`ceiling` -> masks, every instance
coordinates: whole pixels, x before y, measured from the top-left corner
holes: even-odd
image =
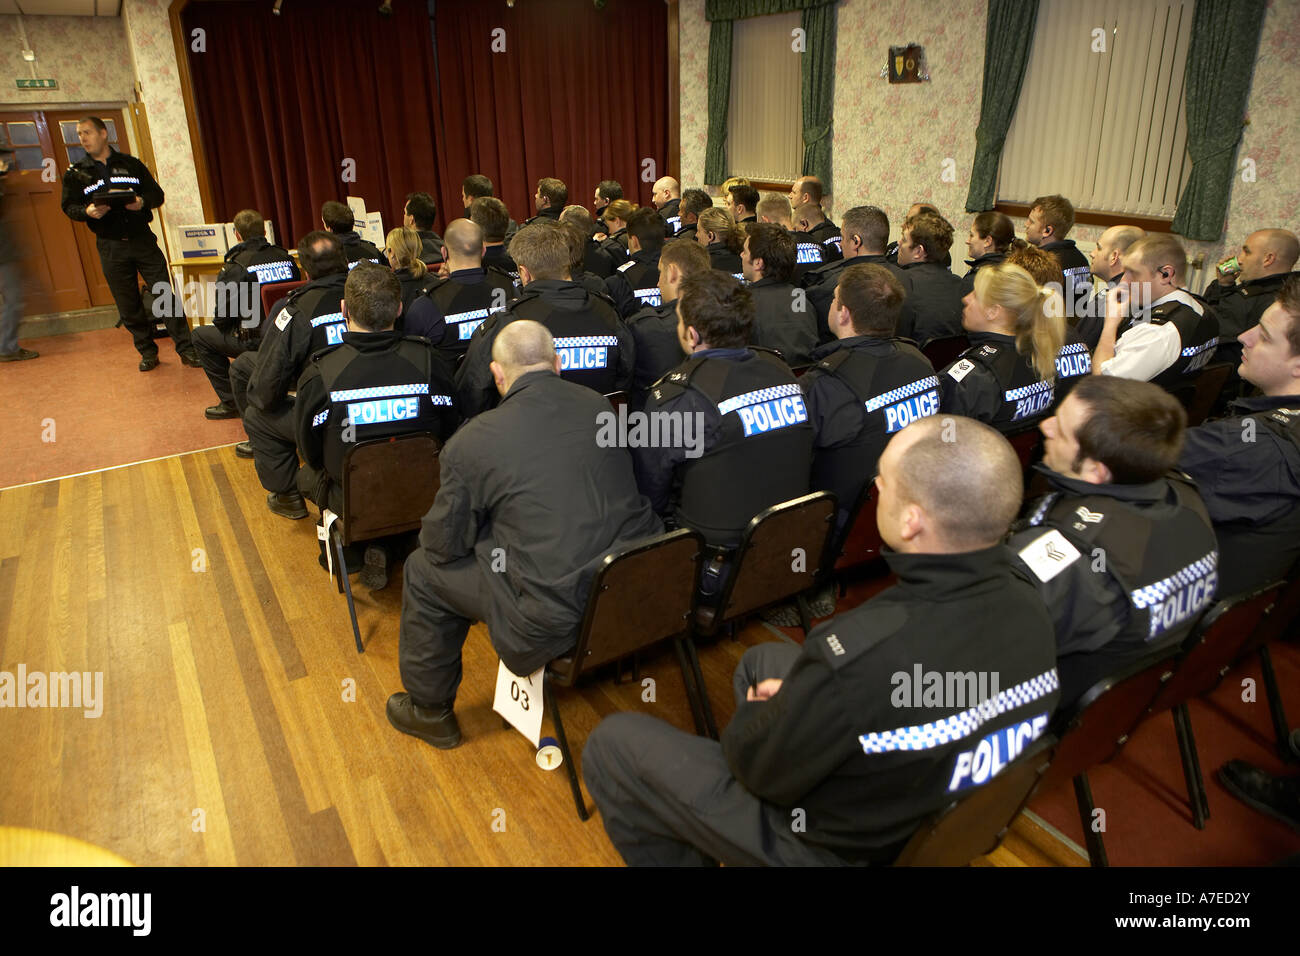
[[[0,15],[40,15],[116,17],[120,15],[121,0],[0,0]]]

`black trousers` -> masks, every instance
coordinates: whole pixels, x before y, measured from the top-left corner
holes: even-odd
[[[629,865],[693,866],[724,864],[731,865],[843,865],[843,861],[830,852],[804,841],[795,830],[796,814],[755,797],[733,778],[719,742],[686,733],[646,714],[619,713],[604,719],[590,735],[582,756],[583,777],[596,802],[608,837]],[[745,700],[748,687],[764,678],[785,677],[801,650],[794,644],[770,643],[748,649],[737,668],[733,683],[738,705]]]
[[[297,473],[299,469],[296,441],[296,419],[293,401],[288,401],[267,412],[250,404],[243,413],[243,423],[254,453],[254,464],[261,484],[269,493],[288,494],[297,491]]]
[[[231,382],[231,360],[246,352],[253,351],[250,347],[231,332],[224,332],[213,325],[201,325],[192,330],[192,342],[215,392],[221,402],[236,407]]]
[[[131,334],[138,352],[144,357],[156,356],[158,350],[153,338],[154,317],[146,314],[140,292],[137,275],[143,278],[152,291],[165,286],[166,294],[158,295],[155,302],[179,355],[192,346],[189,328],[180,299],[172,289],[166,261],[154,235],[128,239],[96,238],[101,265],[123,323]]]
[[[487,619],[490,598],[482,572],[473,554],[450,564],[438,565],[433,563],[421,547],[408,556],[404,566],[404,583],[399,640],[399,666],[403,686],[417,705],[437,709],[453,705],[462,676],[462,648],[472,622]]]

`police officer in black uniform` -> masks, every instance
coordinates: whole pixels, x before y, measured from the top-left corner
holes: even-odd
[[[835,258],[837,253],[842,254],[842,240],[841,229],[828,219],[819,205],[811,203],[804,203],[792,210],[792,223],[795,231],[801,233],[810,240],[821,244],[828,250],[831,259]]]
[[[815,309],[807,302],[807,293],[791,284],[798,247],[784,228],[771,224],[758,223],[750,226],[742,252],[742,271],[754,301],[755,320],[750,339],[752,345],[777,350],[791,367],[809,363],[818,340]]]
[[[437,206],[432,196],[426,192],[413,192],[408,195],[405,202],[403,223],[404,227],[415,229],[422,242],[421,259],[429,266],[435,267],[443,261],[442,254],[443,241],[433,228],[437,215]]]
[[[789,201],[784,195],[767,193],[760,199],[756,209],[759,223],[770,223],[782,227],[796,244],[795,269],[790,281],[802,287],[804,275],[819,268],[828,262],[842,258],[838,246],[826,246],[810,238],[807,233],[795,232],[792,228],[792,211]]]
[[[348,444],[416,432],[430,432],[442,442],[451,436],[458,423],[451,379],[424,338],[404,337],[393,329],[402,306],[398,279],[381,269],[357,268],[346,278],[343,309],[346,324],[341,343],[316,351],[298,381],[295,405],[297,443],[304,462],[296,477],[300,493],[320,507],[341,515],[343,462]]]
[[[903,224],[897,264],[905,270],[912,283],[912,293],[908,296],[916,317],[909,336],[923,346],[934,339],[960,334],[962,312],[961,281],[949,268],[953,228],[947,220],[937,214],[922,212],[908,218]]]
[[[712,270],[683,279],[678,297],[679,337],[689,358],[653,386],[644,409],[648,416],[664,411],[682,422],[683,442],[675,447],[634,448],[638,484],[658,514],[701,533],[713,551],[703,573],[702,600],[716,600],[725,578],[732,552],[749,520],[768,507],[800,496],[808,492],[813,432],[801,390],[791,370],[774,352],[746,347],[754,320],[753,296],[735,278]],[[686,441],[686,428],[691,427],[694,441]]]
[[[1212,359],[1218,342],[1218,322],[1213,310],[1182,288],[1187,262],[1185,250],[1176,238],[1167,234],[1151,234],[1133,244],[1123,258],[1124,274],[1120,283],[1108,294],[1107,313],[1093,360],[1094,374],[1104,374],[1153,382],[1168,389],[1186,383]],[[1127,331],[1120,331],[1127,320]]]
[[[830,310],[830,325],[836,339],[813,352],[814,366],[800,379],[816,434],[812,471],[812,489],[834,492],[838,503],[837,527],[842,530],[862,491],[875,472],[878,459],[889,439],[912,422],[939,412],[939,381],[929,360],[910,343],[894,337],[905,294],[901,283],[882,263],[852,265],[841,272]]]
[[[298,245],[300,263],[311,281],[290,293],[286,305],[271,318],[246,385],[243,417],[260,482],[268,493],[268,506],[274,513],[290,518],[306,517],[306,507],[296,485],[298,466],[293,400],[289,396],[314,353],[324,348],[341,343],[347,324],[341,308],[348,268],[342,245],[334,234],[317,231],[305,235]],[[236,365],[247,357],[241,356]]]
[[[912,281],[907,271],[887,259],[884,252],[889,233],[889,222],[885,213],[876,206],[861,206],[849,209],[845,214],[842,229],[842,258],[832,259],[824,265],[805,274],[802,283],[816,312],[819,341],[824,344],[834,340],[828,324],[829,311],[840,276],[850,265],[877,264],[884,266],[898,279],[904,290],[904,300],[897,326],[897,336],[911,338],[915,324],[915,313],[911,303]]]
[[[684,357],[682,344],[678,335],[677,301],[681,283],[687,276],[705,273],[712,269],[709,256],[702,246],[690,239],[673,239],[666,242],[660,257],[659,287],[661,304],[644,306],[626,322],[635,343],[635,366],[629,405],[634,409],[643,409],[649,390],[662,377],[681,363]]]
[[[1064,282],[1063,294],[1068,316],[1078,315],[1082,304],[1090,299],[1093,292],[1090,263],[1073,241],[1065,238],[1074,224],[1074,208],[1068,199],[1059,195],[1042,196],[1034,200],[1026,224],[1026,241],[1056,256],[1062,267]]]
[[[562,211],[559,221],[573,226],[582,232],[584,239],[582,253],[581,270],[575,274],[590,273],[602,281],[614,273],[614,260],[610,253],[592,236],[598,231],[604,229],[603,224],[594,222],[592,216],[585,207],[578,205],[568,205]]]
[[[493,341],[502,328],[521,317],[540,322],[553,334],[563,377],[606,394],[629,387],[634,361],[634,342],[611,302],[570,280],[570,250],[563,225],[543,217],[521,229],[512,243],[523,284],[522,294],[502,312],[489,315],[474,334],[456,377],[457,396],[462,413],[468,418],[494,406],[498,396],[489,367]]]
[[[963,298],[973,290],[975,276],[979,269],[988,265],[995,265],[1005,260],[1007,249],[1015,238],[1013,222],[1002,213],[987,211],[977,215],[973,221],[966,241],[970,259],[964,260],[969,269],[961,281],[961,294]]]
[[[659,260],[664,242],[662,223],[657,212],[649,207],[640,207],[628,215],[626,227],[630,254],[628,261],[618,266],[605,283],[607,292],[624,320],[643,307],[658,305],[660,301],[659,282]]]
[[[1239,363],[1242,349],[1237,337],[1259,324],[1260,318],[1273,301],[1282,285],[1292,273],[1300,254],[1300,241],[1293,232],[1280,229],[1258,230],[1248,236],[1238,254],[1219,263],[1215,280],[1206,287],[1203,297],[1213,308],[1220,323],[1220,341],[1214,360]],[[1231,265],[1231,258],[1237,259],[1236,269],[1224,268]]]
[[[457,219],[448,224],[444,248],[449,275],[432,279],[424,294],[415,300],[405,320],[406,334],[424,337],[437,346],[443,356],[452,355],[452,362],[467,351],[472,334],[492,312],[503,310],[516,296],[515,280],[497,268],[484,268],[482,261],[485,248],[482,229],[470,219]]]
[[[1078,320],[1072,327],[1091,352],[1096,349],[1104,323],[1106,312],[1106,296],[1119,282],[1123,274],[1122,257],[1132,244],[1146,235],[1145,231],[1136,226],[1121,225],[1109,227],[1102,233],[1088,258],[1091,275],[1105,283],[1104,287],[1096,289],[1089,300],[1076,314]],[[1118,334],[1122,335],[1126,328],[1121,326]]]
[[[193,344],[219,400],[218,404],[205,409],[205,417],[213,420],[240,417],[240,412],[235,403],[230,376],[231,360],[246,352],[257,348],[262,334],[261,284],[299,281],[299,270],[288,251],[266,240],[264,220],[258,210],[246,209],[236,214],[234,221],[235,232],[241,241],[227,252],[224,266],[215,279],[216,298],[213,324],[195,327],[192,334]]]
[[[680,186],[677,180],[671,177],[662,177],[653,184],[652,201],[665,224],[665,238],[675,237],[681,227],[680,200]]]
[[[537,190],[533,200],[538,214],[525,221],[525,225],[544,219],[557,221],[568,200],[567,187],[561,180],[554,178],[543,178],[538,181]]]
[[[482,229],[484,245],[482,264],[484,268],[494,268],[509,275],[514,282],[517,290],[520,286],[518,268],[513,258],[507,253],[505,243],[507,225],[511,221],[506,207],[502,201],[491,196],[475,198],[471,203],[468,217]]]
[[[582,769],[610,839],[629,865],[762,865],[886,864],[892,861],[928,815],[988,782],[1046,731],[1059,696],[1051,620],[1031,587],[1016,577],[1001,538],[1020,504],[1019,462],[1003,437],[971,420],[925,418],[895,435],[880,460],[878,524],[899,584],[815,629],[803,644],[762,644],[745,652],[733,681],[737,709],[720,742],[690,735],[644,714],[615,714],[595,727],[583,752]],[[921,668],[935,675],[971,674],[976,680],[948,694],[922,694]]]
[[[747,182],[743,182],[728,187],[727,194],[724,198],[726,208],[732,215],[738,225],[748,223],[757,222],[756,208],[759,201],[759,194],[756,188]]]
[[[1261,393],[1232,402],[1228,416],[1188,430],[1178,465],[1195,480],[1214,524],[1220,550],[1220,594],[1239,594],[1290,576],[1300,556],[1300,275],[1288,278],[1258,323],[1239,337],[1243,352],[1239,375]]]
[[[164,204],[164,192],[142,161],[109,146],[107,127],[101,118],[90,116],[77,122],[77,134],[86,155],[64,172],[61,207],[71,220],[86,223],[95,236],[103,271],[119,312],[120,321],[131,333],[140,358],[139,371],[149,371],[158,366],[158,350],[153,338],[154,319],[146,315],[137,276],[143,277],[150,290],[165,289],[154,301],[183,364],[198,368],[202,363],[192,347],[190,330],[178,298],[172,293],[167,262],[148,223],[154,218],[151,210]]]
[[[1046,476],[1052,492],[1026,507],[1024,526],[1008,539],[1028,579],[1037,587],[1054,619],[1059,662],[1062,706],[1073,703],[1093,684],[1159,651],[1177,646],[1216,597],[1219,558],[1215,535],[1205,507],[1190,478],[1174,470],[1187,416],[1176,399],[1153,384],[1106,376],[1091,376],[1079,384],[1042,428],[1046,443],[1043,463],[1035,467]]]
[[[322,222],[329,231],[336,235],[341,243],[350,268],[360,261],[367,261],[387,267],[389,263],[382,251],[372,243],[363,239],[355,229],[355,218],[351,208],[345,203],[334,201],[327,201],[321,208]]]
[[[604,180],[597,184],[593,200],[594,220],[589,235],[593,237],[599,233],[607,232],[604,222],[605,211],[612,202],[624,198],[624,190],[619,182],[612,180]]]
[[[695,240],[699,215],[706,210],[713,207],[713,200],[704,190],[696,188],[684,191],[678,209],[681,220],[675,237]]]

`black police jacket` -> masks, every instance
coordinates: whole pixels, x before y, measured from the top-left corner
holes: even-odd
[[[315,279],[291,292],[285,305],[267,323],[255,365],[250,375],[247,390],[248,402],[265,411],[277,410],[286,402],[288,392],[299,379],[312,354],[328,346],[342,343],[347,321],[340,310],[347,274],[335,273]]]
[[[1054,378],[1045,379],[1035,371],[1028,357],[1018,353],[1015,336],[989,332],[974,332],[969,335],[971,346],[940,373],[941,407],[944,412],[973,418],[991,425],[1000,431],[1015,431],[1047,415],[1055,401]]]
[[[964,260],[969,269],[961,281],[960,291],[963,299],[973,290],[975,277],[980,269],[984,267],[999,264],[1005,261],[1007,255],[1003,252],[994,252],[969,260]]]
[[[709,244],[706,248],[710,256],[712,268],[721,270],[743,280],[743,268],[739,254],[735,252],[724,242],[718,241]]]
[[[665,234],[668,239],[676,236],[681,226],[681,219],[679,210],[680,198],[672,198],[658,210],[659,214],[665,221]]]
[[[583,265],[584,271],[592,273],[603,279],[609,277],[613,272],[615,267],[613,256],[593,239],[587,238]]]
[[[649,390],[660,378],[682,363],[685,357],[677,334],[678,320],[676,309],[677,299],[659,305],[644,307],[627,320],[627,326],[635,342],[635,364],[631,393],[631,405],[635,408],[642,408]]]
[[[1219,556],[1215,535],[1205,506],[1189,478],[1176,473],[1143,485],[1097,485],[1069,478],[1039,464],[1053,491],[1032,504],[1008,541],[1026,578],[1038,589],[1054,621],[1062,689],[1062,706],[1073,702],[1098,681],[1157,651],[1175,646],[1191,631],[1201,612],[1213,602],[1217,590]]]
[[[150,238],[154,235],[148,225],[153,217],[151,210],[164,204],[164,193],[145,164],[135,157],[110,148],[109,154],[101,166],[88,155],[70,166],[63,175],[61,205],[65,214],[74,221],[86,223],[97,238],[114,239]],[[90,218],[85,211],[95,196],[111,190],[131,189],[143,202],[141,210],[133,211],[114,204],[105,216],[99,219]]]
[[[1187,430],[1179,464],[1196,482],[1214,526],[1220,549],[1220,595],[1243,593],[1289,576],[1300,557],[1300,395],[1243,397],[1230,404],[1228,416]]]
[[[1074,329],[1067,328],[1065,342],[1058,354],[1055,362],[1056,372],[1056,381],[1054,385],[1053,411],[1058,408],[1072,389],[1081,381],[1092,373],[1091,350]]]
[[[929,360],[909,342],[866,336],[854,336],[823,345],[813,353],[814,366],[799,380],[805,393],[809,415],[816,433],[812,470],[812,489],[835,492],[842,523],[876,470],[877,461],[891,436],[912,422],[939,412],[939,381]]]
[[[260,338],[262,321],[261,285],[300,280],[300,270],[286,249],[270,243],[263,237],[254,237],[231,248],[225,257],[225,263],[215,279],[214,325],[225,334],[241,330],[248,339]]]
[[[473,336],[456,378],[457,394],[462,413],[469,418],[495,405],[498,395],[490,369],[491,349],[497,335],[504,326],[518,319],[531,319],[544,325],[553,335],[563,378],[589,387],[604,394],[625,389],[630,385],[634,360],[634,341],[610,301],[568,280],[536,280],[528,285],[520,296],[503,311],[489,315]]]
[[[1172,324],[1177,330],[1180,340],[1180,350],[1175,362],[1151,380],[1156,384],[1168,388],[1187,382],[1205,366],[1214,356],[1218,341],[1218,324],[1217,315],[1211,307],[1203,305],[1203,310],[1199,316],[1194,308],[1177,299],[1170,299],[1150,309],[1150,322],[1154,325]]]
[[[908,298],[915,315],[911,337],[923,346],[931,340],[961,334],[963,330],[961,322],[962,310],[961,279],[952,273],[947,266],[931,261],[909,263],[901,267],[911,280],[911,293]]]
[[[444,262],[442,253],[443,241],[442,237],[433,230],[422,230],[416,229],[417,235],[421,238],[422,248],[420,259],[428,265],[435,266]]]
[[[807,292],[787,282],[781,282],[774,278],[763,278],[748,286],[754,303],[755,313],[749,344],[778,351],[789,366],[808,364],[818,343],[815,308],[808,302]]]
[[[803,277],[828,263],[843,258],[838,245],[825,245],[808,237],[807,233],[785,230],[796,245],[796,265],[791,281],[796,285],[804,285]]]
[[[1048,727],[1059,697],[1051,620],[1034,590],[1013,573],[1008,549],[1000,546],[952,555],[883,553],[899,582],[863,604],[812,630],[777,693],[768,700],[741,702],[721,738],[722,750],[733,776],[748,791],[771,805],[802,810],[803,839],[854,863],[890,863],[927,816],[992,779]]]
[[[437,278],[435,274],[426,271],[424,275],[418,277],[408,268],[394,270],[394,275],[399,281],[403,306],[402,313],[397,322],[396,331],[403,332],[404,323],[414,303]]]
[[[1213,307],[1219,322],[1219,342],[1215,360],[1239,364],[1242,348],[1236,337],[1258,324],[1261,316],[1273,302],[1282,285],[1289,278],[1300,275],[1300,271],[1287,274],[1268,276],[1234,285],[1224,286],[1212,281],[1206,288],[1202,298]]]
[[[383,252],[372,243],[361,238],[356,229],[334,234],[342,244],[349,265],[349,269],[353,268],[358,261],[367,260],[383,266],[388,267],[389,263]]]
[[[594,573],[608,551],[661,532],[662,525],[635,487],[629,454],[619,443],[596,441],[599,416],[613,414],[604,397],[544,370],[516,379],[497,407],[466,421],[440,452],[441,483],[436,499],[424,519],[419,541],[427,560],[439,566],[473,556],[481,570],[487,601],[485,621],[494,648],[511,671],[525,676],[572,647]]]
[[[510,276],[516,287],[516,292],[522,286],[519,277],[518,267],[513,258],[508,255],[504,244],[493,244],[486,247],[482,261],[483,267],[488,269],[495,268]]]
[[[1068,315],[1076,314],[1080,304],[1089,301],[1094,291],[1090,264],[1086,256],[1078,250],[1074,241],[1066,239],[1046,243],[1039,248],[1054,255],[1062,267],[1065,287],[1062,293]]]
[[[825,344],[835,340],[829,329],[829,311],[842,271],[852,266],[873,264],[885,267],[900,281],[904,291],[904,299],[895,332],[898,337],[914,338],[915,312],[912,303],[912,280],[909,273],[882,255],[862,255],[848,259],[840,258],[829,260],[824,266],[804,274],[802,281],[816,312],[819,342]]]
[[[402,336],[394,331],[364,333],[345,331],[342,343],[314,353],[298,381],[295,409],[297,444],[306,466],[323,472],[332,483],[341,485],[346,450],[355,443],[416,432],[430,432],[442,442],[451,436],[460,420],[454,406],[452,383],[426,339]],[[329,487],[322,487],[312,500],[328,503]]]
[[[632,254],[628,261],[618,266],[613,274],[604,280],[607,295],[614,303],[621,317],[626,319],[643,307],[657,305],[661,300],[659,285],[659,268],[660,250],[641,250]]]
[[[678,526],[700,530],[709,545],[724,548],[735,547],[747,522],[764,509],[807,493],[813,434],[800,385],[784,362],[772,352],[756,349],[710,349],[696,352],[652,387],[644,409],[650,420],[663,411],[681,423],[683,441],[633,449],[639,486],[659,515],[673,515]]]
[[[422,336],[441,349],[460,354],[467,350],[473,333],[492,312],[502,311],[517,295],[514,280],[506,273],[494,267],[456,270],[445,278],[433,277],[425,292],[412,303],[405,326],[407,334]]]

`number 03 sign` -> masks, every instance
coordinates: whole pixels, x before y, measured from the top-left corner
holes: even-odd
[[[500,661],[493,708],[537,747],[539,743],[543,714],[543,689],[542,684],[544,667],[527,676],[515,675]]]

